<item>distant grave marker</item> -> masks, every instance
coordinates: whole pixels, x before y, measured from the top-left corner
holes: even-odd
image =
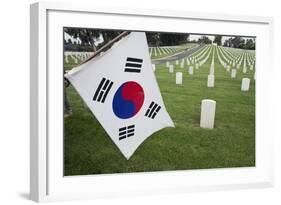
[[[174,66],[173,65],[169,65],[169,72],[172,73],[174,72]]]
[[[212,62],[210,68],[210,73],[208,74],[213,75],[214,75],[214,62]]]
[[[207,87],[214,87],[215,81],[215,76],[211,74],[209,76],[208,74]]]
[[[187,65],[190,65],[190,62],[188,58],[186,60]]]
[[[177,85],[181,85],[182,83],[182,77],[183,79],[182,75],[183,76],[182,72],[176,72],[176,83]]]
[[[180,65],[180,68],[184,68],[184,61],[182,61]]]
[[[68,56],[68,54],[65,54],[65,62],[68,63],[69,63]]]
[[[231,72],[231,78],[236,78],[237,71],[235,70],[237,69],[232,69]]]
[[[190,66],[188,70],[189,75],[193,75],[193,66]]]
[[[246,73],[247,71],[247,67],[245,65],[243,68],[243,73]]]
[[[170,63],[168,60],[166,63],[166,67],[169,67]]]
[[[229,72],[231,68],[231,67],[232,66],[228,65],[226,70],[228,71],[226,72]]]
[[[155,64],[152,64],[152,68],[155,73],[156,68]]]

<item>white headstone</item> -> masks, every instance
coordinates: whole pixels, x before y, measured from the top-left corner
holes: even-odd
[[[195,66],[197,66],[194,68],[199,69],[199,64],[197,62]]]
[[[155,64],[152,64],[152,68],[155,73],[156,68]]]
[[[76,59],[80,61],[81,59],[80,60],[80,56],[77,52],[74,56],[76,57]]]
[[[243,73],[246,73],[247,71],[247,67],[245,65],[243,68]]]
[[[193,75],[193,66],[190,66],[188,72],[190,75]]]
[[[250,79],[248,78],[243,78],[242,81],[241,87],[241,91],[248,91],[250,86]]]
[[[208,74],[208,78],[207,87],[214,87],[215,81],[215,76],[210,74],[209,76]]]
[[[230,65],[228,65],[226,70],[228,71],[226,72],[229,72],[231,68]]]
[[[190,65],[190,62],[188,58],[186,59],[187,65]]]
[[[208,74],[213,75],[214,75],[214,62],[212,62],[210,68],[210,73]]]
[[[216,101],[208,99],[203,99],[201,103],[201,112],[200,123],[200,127],[203,128],[213,129],[214,127],[215,117],[216,105]]]
[[[69,63],[68,56],[68,54],[65,54],[65,62],[68,63]]]
[[[178,59],[177,61],[176,59],[176,65],[180,64],[179,63]]]
[[[173,65],[169,65],[169,72],[172,73],[174,72],[174,66]]]
[[[176,72],[176,84],[177,84],[181,85],[182,83],[182,75],[183,77],[182,72]]]
[[[74,61],[76,65],[78,63],[78,59],[73,55],[70,55]]]
[[[184,62],[181,62],[180,67],[180,68],[184,68]]]
[[[83,60],[84,60],[88,59],[87,58],[85,53],[82,54]]]
[[[236,78],[236,73],[237,73],[236,69],[232,69],[231,72],[231,78]]]
[[[170,64],[168,60],[166,63],[166,67],[169,67]]]

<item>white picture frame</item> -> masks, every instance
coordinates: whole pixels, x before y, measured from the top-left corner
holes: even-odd
[[[94,5],[80,4],[53,3],[40,2],[31,5],[30,22],[30,80],[30,117],[31,121],[30,134],[30,199],[38,202],[45,201],[107,197],[167,193],[214,190],[260,187],[273,187],[273,136],[271,125],[272,113],[268,112],[264,108],[269,107],[270,103],[267,97],[271,79],[268,73],[273,71],[272,60],[273,40],[273,19],[269,17],[246,16],[221,14],[174,11],[166,11],[112,8],[98,8]],[[86,27],[90,25],[98,28],[102,26],[108,29],[158,31],[171,31],[184,32],[186,24],[195,33],[211,33],[215,34],[224,28],[224,33],[244,35],[257,37],[257,46],[256,55],[258,71],[256,77],[256,168],[234,168],[176,171],[145,173],[121,174],[86,176],[64,177],[62,171],[63,167],[62,150],[62,126],[55,126],[62,123],[61,108],[55,104],[62,104],[62,84],[59,76],[63,74],[59,69],[53,70],[54,66],[62,66],[61,56],[62,42],[62,33],[60,41],[56,33],[64,26],[75,26]],[[98,22],[91,23],[92,18],[98,19]]]

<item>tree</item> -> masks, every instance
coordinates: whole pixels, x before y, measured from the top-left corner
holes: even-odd
[[[207,36],[203,36],[199,38],[198,41],[199,44],[211,44],[212,42]]]
[[[216,35],[213,42],[217,44],[219,46],[223,45],[222,44],[222,36],[220,35]]]
[[[156,32],[146,32],[147,41],[149,46],[159,46],[160,42],[160,33]]]
[[[237,48],[243,48],[245,41],[242,37],[238,36],[237,36],[233,38],[231,42],[232,44],[232,46],[230,47]]]
[[[188,40],[189,34],[177,33],[161,33],[160,36],[160,45],[163,46],[170,46],[183,44],[187,42]]]
[[[174,33],[168,33],[150,32],[146,32],[147,39],[149,47],[150,46],[170,46],[183,44],[187,42],[189,35],[190,34]]]
[[[246,40],[245,49],[254,50],[255,50],[255,38],[251,39],[252,38]]]
[[[227,39],[224,41],[224,42],[223,46],[226,47],[232,47],[230,46],[231,42],[231,38]]]
[[[255,50],[255,38],[249,38],[245,40],[245,38],[238,36],[237,36],[233,38],[230,38],[226,40],[225,41],[223,46],[228,47],[238,48],[243,49]]]
[[[91,46],[93,51],[97,51],[95,50],[100,47],[121,33],[120,31],[108,30],[101,30],[85,28],[64,28],[64,31],[75,38],[79,38],[81,41],[82,46]],[[103,44],[102,42],[97,48],[95,45],[95,39],[100,36],[101,35],[102,35],[104,40]],[[65,42],[68,43],[70,42]]]

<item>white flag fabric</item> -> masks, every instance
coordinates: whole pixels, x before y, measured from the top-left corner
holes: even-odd
[[[141,143],[147,138],[155,132],[165,127],[174,127],[173,122],[167,112],[153,71],[145,34],[144,32],[132,32],[122,39],[102,55],[98,56],[68,72],[65,76],[71,83],[83,99],[97,119],[125,157],[129,159]]]

